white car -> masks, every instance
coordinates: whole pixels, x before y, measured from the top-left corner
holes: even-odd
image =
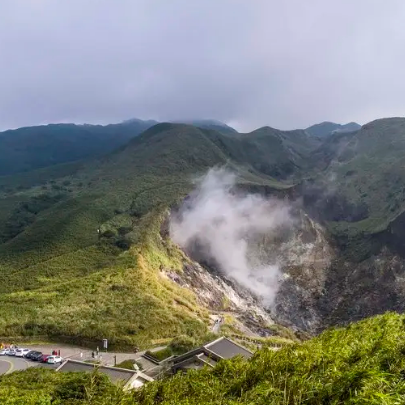
[[[0,351],[0,355],[6,355],[7,353],[7,349],[1,349]]]
[[[6,349],[6,354],[10,356],[15,356],[16,350],[14,349]]]
[[[17,350],[16,348],[15,355],[17,357],[23,357],[31,350],[23,348],[18,348]]]
[[[47,362],[49,364],[56,364],[61,363],[63,362],[63,358],[59,356],[55,355],[52,355],[48,357]]]

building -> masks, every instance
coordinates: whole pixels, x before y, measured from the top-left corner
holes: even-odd
[[[185,371],[189,369],[199,369],[205,366],[214,367],[217,363],[219,361],[223,359],[229,359],[238,355],[240,355],[245,358],[249,358],[254,354],[242,346],[225,337],[222,337],[218,339],[186,353],[176,357],[171,360],[171,368],[174,373],[180,370]]]
[[[124,390],[134,389],[141,387],[146,383],[150,381],[154,381],[155,380],[138,370],[132,370],[114,367],[105,366],[101,366],[97,364],[68,359],[59,366],[56,370],[58,372],[87,372],[91,373],[96,370],[109,376],[112,382],[117,383],[124,383]]]

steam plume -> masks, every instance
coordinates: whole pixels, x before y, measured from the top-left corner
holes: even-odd
[[[252,242],[266,235],[273,234],[281,227],[292,224],[289,208],[286,204],[274,199],[267,200],[258,195],[238,195],[232,191],[236,178],[234,174],[222,169],[211,169],[204,177],[197,182],[197,188],[188,201],[183,204],[178,215],[173,216],[170,227],[171,236],[174,241],[186,250],[198,243],[206,259],[213,261],[222,273],[250,290],[263,299],[265,304],[271,305],[278,290],[280,273],[279,264],[275,261],[264,260],[252,248]]]

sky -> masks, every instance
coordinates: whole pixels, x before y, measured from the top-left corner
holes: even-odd
[[[267,125],[282,129],[303,128],[322,121],[366,123],[376,118],[405,115],[405,1],[399,0],[169,0],[0,0],[0,129],[59,122],[94,123],[106,124],[136,117],[161,121],[210,118],[227,122],[243,132]]]

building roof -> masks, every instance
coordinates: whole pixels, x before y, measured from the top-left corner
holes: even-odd
[[[233,357],[238,355],[242,355],[243,357],[248,358],[252,356],[252,352],[251,352],[242,346],[225,337],[222,337],[218,339],[203,346],[211,352],[224,359],[229,359]]]
[[[205,363],[212,366],[215,366],[217,362],[212,358],[211,358],[204,353],[200,353],[202,354],[197,355],[198,358]]]
[[[189,363],[189,361],[193,358],[211,366],[215,366],[218,361],[222,359],[229,359],[235,356],[240,355],[246,358],[252,357],[253,353],[240,345],[225,337],[221,337],[198,348],[190,351],[182,355],[178,356],[172,360],[175,369]]]
[[[146,375],[138,370],[132,370],[114,367],[105,366],[101,366],[97,364],[68,359],[58,367],[56,371],[65,372],[92,372],[96,369],[100,372],[106,374],[110,377],[111,381],[115,383],[120,382],[124,382],[124,387],[129,386],[127,387],[133,388],[141,386],[146,382],[153,381],[153,378]]]

